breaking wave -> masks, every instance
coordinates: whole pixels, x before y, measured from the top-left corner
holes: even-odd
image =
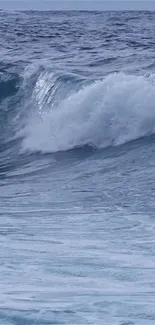
[[[29,67],[24,71],[23,78],[9,79],[5,85],[3,79],[0,84],[13,88],[9,90],[5,90],[1,96],[1,105],[12,107],[12,103],[16,104],[16,110],[11,115],[11,124],[10,118],[4,119],[10,122],[7,124],[15,131],[16,137],[21,139],[21,152],[38,152],[47,153],[67,150],[87,145],[97,148],[104,148],[108,146],[116,146],[147,135],[155,133],[155,110],[154,105],[155,83],[155,75],[143,76],[126,75],[122,73],[113,74],[109,75],[102,80],[87,80],[73,74],[54,73],[43,68]],[[10,113],[9,109],[4,112]]]
[[[139,76],[125,75],[121,73],[109,75],[105,79],[91,82],[83,82],[74,76],[60,77],[43,72],[39,76],[35,84],[32,94],[31,108],[27,117],[26,126],[19,132],[23,136],[22,149],[30,151],[52,152],[68,150],[77,147],[88,145],[98,148],[103,148],[109,146],[116,146],[137,138],[154,133],[155,131],[155,107],[154,109],[155,80],[154,76]]]

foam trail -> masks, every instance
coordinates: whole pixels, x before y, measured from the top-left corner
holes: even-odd
[[[109,75],[103,81],[97,81],[90,85],[84,87],[75,93],[70,94],[61,100],[60,95],[58,104],[52,103],[50,110],[42,106],[40,110],[39,104],[36,112],[31,111],[28,117],[25,128],[20,133],[24,137],[22,145],[23,150],[47,152],[53,152],[67,150],[78,146],[91,145],[100,148],[119,145],[129,141],[155,132],[155,109],[154,105],[155,91],[154,76],[147,77],[143,76],[139,76],[125,75],[121,73]]]

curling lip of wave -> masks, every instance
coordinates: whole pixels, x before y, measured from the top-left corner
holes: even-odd
[[[44,152],[52,152],[63,151],[86,145],[90,145],[100,149],[109,146],[116,146],[155,132],[155,112],[154,107],[155,79],[154,75],[148,76],[140,76],[126,75],[120,73],[118,74],[111,74],[104,79],[82,87],[81,89],[70,93],[61,99],[60,92],[59,95],[59,102],[53,100],[49,109],[44,101],[44,96],[47,95],[47,84],[42,73],[34,87],[32,96],[35,103],[35,109],[31,108],[29,112],[25,126],[18,134],[23,137],[22,146],[22,151],[29,151],[33,152],[37,151]]]

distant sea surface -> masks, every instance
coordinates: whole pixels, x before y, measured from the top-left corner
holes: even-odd
[[[155,325],[155,320],[155,12],[75,12],[12,12],[0,10],[0,17],[0,325]]]

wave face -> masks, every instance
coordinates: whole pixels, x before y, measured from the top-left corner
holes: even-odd
[[[38,151],[43,153],[48,152],[64,151],[78,147],[89,145],[98,148],[104,148],[108,146],[116,146],[141,137],[151,134],[155,132],[155,117],[154,104],[155,82],[155,76],[142,76],[126,75],[122,73],[111,74],[102,80],[92,81],[81,79],[75,75],[63,75],[45,71],[38,71],[32,75],[25,74],[25,78],[23,83],[25,94],[25,113],[23,126],[18,130],[17,135],[23,138],[22,143],[22,151],[27,151],[34,152]]]

